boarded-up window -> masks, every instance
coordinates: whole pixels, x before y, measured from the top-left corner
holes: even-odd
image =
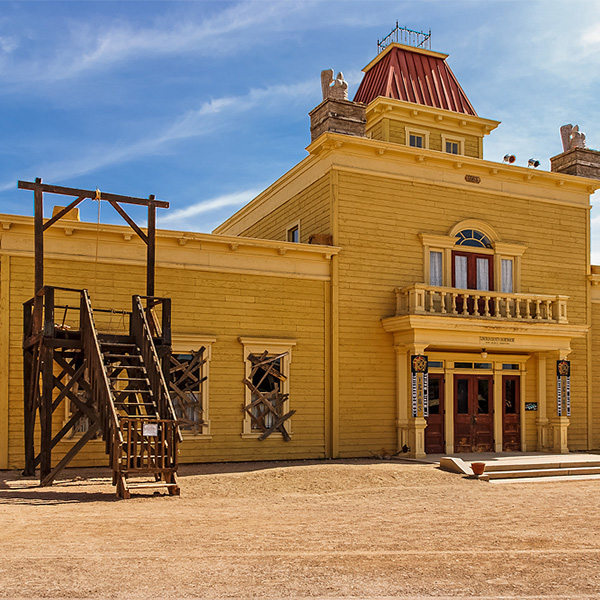
[[[205,412],[207,399],[203,397],[203,384],[207,379],[207,360],[205,347],[201,347],[198,351],[192,351],[188,353],[173,353],[171,357],[170,378],[170,386],[171,397],[180,429],[196,433],[202,433],[202,427],[206,425]]]

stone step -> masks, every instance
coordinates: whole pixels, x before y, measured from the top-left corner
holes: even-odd
[[[570,466],[561,468],[547,468],[546,464],[543,468],[538,468],[524,469],[512,469],[513,465],[510,465],[511,470],[502,470],[486,471],[483,475],[479,476],[479,479],[488,481],[497,479],[520,478],[546,477],[582,475],[600,475],[600,466],[582,466],[574,467]]]
[[[592,461],[588,460],[556,461],[542,462],[538,461],[514,462],[493,462],[479,461],[486,464],[485,472],[508,471],[520,471],[542,469],[564,469],[584,467],[600,467],[600,459]]]

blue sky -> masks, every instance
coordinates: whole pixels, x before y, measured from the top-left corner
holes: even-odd
[[[353,97],[362,76],[361,70],[376,54],[376,42],[399,23],[417,30],[432,30],[432,49],[450,54],[448,61],[480,116],[502,121],[502,125],[485,140],[485,159],[500,161],[506,152],[514,153],[520,166],[534,156],[549,170],[549,158],[562,150],[558,128],[565,123],[580,124],[590,147],[600,148],[600,68],[600,3],[595,0],[486,0],[338,1],[250,0],[241,2],[175,1],[0,1],[0,212],[32,214],[32,193],[16,190],[16,180],[42,177],[45,182],[144,197],[152,194],[171,203],[171,209],[160,214],[158,226],[208,232],[304,157],[309,139],[308,112],[320,102],[320,70],[327,68],[343,71]],[[600,265],[600,210],[592,210],[593,261]],[[82,208],[84,218],[96,221],[96,206],[90,202]],[[119,223],[119,217],[103,206],[102,221]]]

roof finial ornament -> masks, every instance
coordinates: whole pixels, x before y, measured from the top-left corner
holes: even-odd
[[[333,77],[334,69],[329,69],[321,71],[321,83],[323,96],[323,100],[331,99],[342,100],[348,100],[348,85],[343,76],[342,72],[339,72],[335,80]]]
[[[579,125],[566,124],[560,128],[561,137],[563,145],[563,149],[565,152],[574,148],[585,148],[587,147],[585,143],[586,138],[585,133],[579,131]]]

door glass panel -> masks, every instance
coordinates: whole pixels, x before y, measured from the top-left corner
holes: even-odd
[[[477,389],[478,393],[477,400],[477,414],[489,414],[490,403],[489,400],[489,387],[490,382],[486,379],[477,379]]]
[[[457,414],[468,414],[468,397],[469,379],[458,379],[457,382],[456,398]]]
[[[429,377],[429,415],[440,415],[440,377],[433,378]]]
[[[517,381],[513,379],[506,379],[504,382],[505,408],[505,414],[516,414],[517,410],[516,391],[516,385]]]
[[[455,287],[459,289],[467,289],[467,256],[454,255],[455,267]]]
[[[476,273],[477,279],[476,290],[489,291],[489,260],[486,258],[476,258]]]

